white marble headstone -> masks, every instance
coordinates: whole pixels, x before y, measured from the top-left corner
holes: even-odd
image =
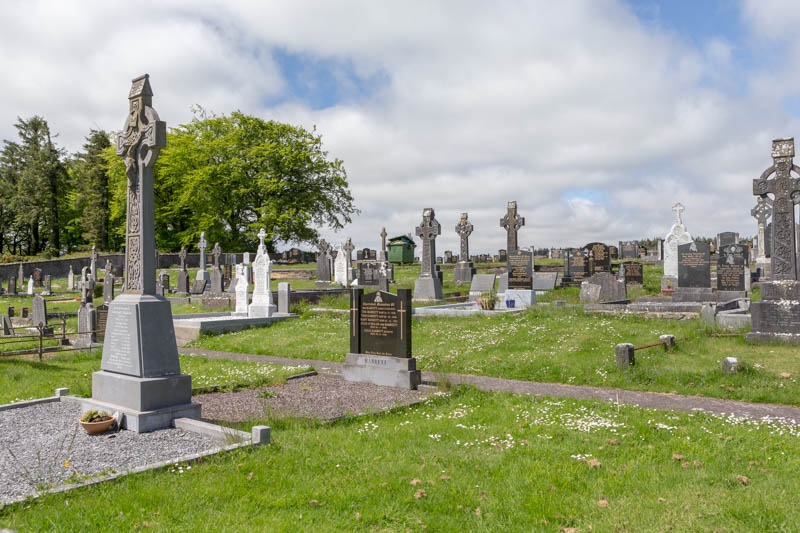
[[[27,295],[33,295],[34,293],[34,282],[33,277],[32,275],[29,279],[27,287]]]
[[[338,283],[346,287],[348,286],[348,275],[349,265],[346,257],[346,253],[341,244],[337,249],[337,254],[334,263],[334,282]]]
[[[671,276],[678,278],[678,246],[684,244],[691,243],[693,239],[686,229],[681,218],[681,214],[684,208],[679,202],[672,209],[676,212],[677,218],[676,222],[672,227],[670,231],[666,236],[664,242],[664,277]]]
[[[246,269],[243,264],[236,264],[236,300],[235,313],[238,315],[243,315],[247,316],[248,312],[248,303],[249,281],[245,276]]]

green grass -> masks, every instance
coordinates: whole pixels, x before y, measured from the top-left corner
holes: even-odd
[[[13,356],[0,358],[0,404],[51,396],[56,388],[68,387],[72,396],[91,397],[91,373],[100,370],[101,349],[89,352],[77,351],[54,354],[45,354],[45,358],[41,363],[36,356]],[[192,387],[218,386],[223,390],[235,390],[243,388],[251,388],[284,381],[287,376],[310,370],[307,366],[293,365],[286,366],[231,360],[222,360],[191,356],[180,356],[181,371],[192,376]]]
[[[800,405],[796,347],[785,345],[749,345],[740,337],[708,337],[712,330],[698,320],[674,321],[651,319],[631,315],[617,316],[586,314],[579,308],[557,308],[548,306],[513,315],[479,316],[454,318],[438,317],[415,319],[413,323],[413,352],[422,370],[472,374],[528,380],[667,392],[760,402]],[[348,314],[312,313],[262,329],[252,329],[226,335],[201,337],[187,347],[245,353],[343,362],[349,346]],[[667,353],[660,347],[636,351],[637,364],[632,370],[621,371],[616,368],[614,346],[627,341],[639,346],[656,342],[661,334],[674,334],[678,340],[677,347]],[[721,360],[728,356],[737,357],[746,369],[732,377],[721,374]]]
[[[433,531],[639,531],[795,531],[800,514],[793,496],[800,491],[800,443],[796,429],[723,418],[702,413],[672,413],[588,401],[555,400],[458,388],[452,395],[386,414],[344,419],[330,425],[298,420],[267,420],[273,427],[272,445],[226,453],[193,464],[173,466],[8,507],[0,511],[0,524],[21,531]]]

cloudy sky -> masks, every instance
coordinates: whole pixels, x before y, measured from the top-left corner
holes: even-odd
[[[473,253],[494,251],[505,246],[505,232],[498,226],[508,201],[516,200],[527,225],[520,231],[520,246],[574,246],[597,240],[608,242],[666,234],[674,217],[671,207],[678,200],[687,207],[683,218],[691,234],[708,236],[727,230],[753,235],[751,180],[769,165],[772,138],[800,135],[800,10],[794,0],[664,0],[509,1],[293,2],[227,1],[223,4],[193,1],[81,2],[14,0],[3,2],[0,68],[4,72],[0,105],[0,139],[14,139],[16,117],[44,116],[66,150],[79,150],[90,128],[120,129],[125,119],[131,78],[150,73],[155,107],[169,126],[189,122],[193,103],[220,114],[236,110],[309,128],[316,125],[331,156],[343,160],[360,215],[338,235],[323,229],[323,235],[335,244],[351,236],[357,247],[378,247],[382,225],[392,236],[414,231],[424,207],[433,207],[444,230],[436,249],[459,249],[454,227],[464,210],[475,226],[470,245]]]

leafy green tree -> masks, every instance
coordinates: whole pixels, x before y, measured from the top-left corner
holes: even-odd
[[[8,221],[3,222],[9,225],[4,230],[11,233],[15,252],[18,245],[25,244],[29,256],[46,249],[51,254],[57,255],[61,250],[61,214],[66,191],[66,169],[62,160],[63,152],[55,146],[46,120],[38,115],[26,120],[18,119],[16,126],[20,142],[5,141],[0,158],[0,193],[7,204],[4,218],[9,218],[13,212],[13,225]]]
[[[111,250],[109,238],[110,230],[110,193],[106,159],[103,152],[111,146],[109,135],[106,131],[92,129],[83,147],[84,151],[76,154],[70,166],[69,172],[73,188],[71,202],[75,218],[75,226],[81,234],[82,239],[87,243],[94,244],[101,250]]]
[[[350,216],[356,212],[342,161],[329,158],[316,131],[262,119],[237,112],[227,116],[209,116],[201,109],[197,109],[193,120],[170,131],[155,167],[155,183],[157,243],[160,250],[177,250],[183,245],[194,246],[203,230],[209,243],[220,242],[225,250],[246,250],[255,248],[259,228],[266,228],[268,249],[274,253],[277,242],[313,242],[319,237],[315,226],[327,225],[337,229],[352,221]],[[105,152],[113,198],[111,209],[111,222],[114,233],[124,238],[126,177],[122,160],[110,147]]]

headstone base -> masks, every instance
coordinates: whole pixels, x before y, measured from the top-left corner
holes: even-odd
[[[675,290],[678,286],[678,280],[677,276],[663,276],[661,279],[661,291],[670,290]]]
[[[726,302],[737,299],[746,298],[747,294],[746,291],[717,291],[716,296],[718,302]]]
[[[173,427],[173,420],[180,418],[186,418],[201,419],[201,403],[192,403],[172,406],[150,411],[138,411],[111,403],[96,401],[92,399],[82,399],[81,404],[84,411],[91,409],[105,410],[111,413],[119,411],[123,414],[122,429],[143,433]]]
[[[463,283],[471,283],[473,277],[477,271],[472,262],[467,262],[463,261],[457,263],[454,269],[454,280],[455,284],[459,285]]]
[[[386,386],[416,390],[421,382],[421,371],[416,369],[416,359],[386,356],[348,353],[346,357],[346,362],[341,371],[344,379],[348,381],[369,383],[381,386]]]
[[[745,336],[747,342],[755,343],[770,342],[800,343],[800,281],[790,281],[761,282],[762,301],[750,303],[751,318],[751,332]]]
[[[433,277],[418,278],[415,283],[415,287],[413,293],[415,301],[437,301],[442,299],[442,287],[440,279],[434,275]]]
[[[331,284],[331,282],[329,281],[319,281],[319,280],[315,282],[315,286],[318,288],[328,288]]]
[[[498,276],[498,283],[497,294],[504,294],[508,288],[508,273],[506,272]]]
[[[533,290],[509,289],[504,294],[504,296],[501,301],[501,305],[506,308],[512,308],[506,303],[513,300],[513,308],[518,309],[526,309],[532,307],[536,302],[536,292]]]
[[[204,269],[202,269],[197,272],[195,279],[196,281],[200,281],[204,280],[208,282],[210,282],[210,275],[208,271]]]
[[[273,304],[268,305],[260,304],[250,304],[248,308],[248,316],[251,318],[268,318],[277,312],[277,306]]]
[[[716,302],[717,300],[711,288],[699,288],[677,287],[672,295],[672,302]]]

